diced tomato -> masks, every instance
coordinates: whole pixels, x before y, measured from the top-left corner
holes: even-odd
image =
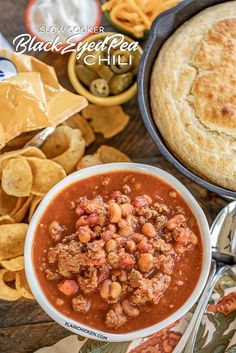
[[[190,243],[191,231],[189,228],[185,228],[181,227],[177,230],[178,232],[176,237],[175,235],[175,240],[179,243],[184,245]]]
[[[127,253],[125,254],[124,255],[121,259],[120,258],[119,264],[121,268],[130,268],[135,264],[135,260],[133,256]]]
[[[79,206],[78,205],[75,211],[76,215],[80,217],[81,216],[85,213],[84,209]]]
[[[148,253],[153,251],[153,246],[146,241],[147,240],[143,240],[138,244],[138,248],[139,252],[144,253]]]
[[[98,211],[99,207],[98,209],[98,204],[96,202],[90,201],[90,203],[89,201],[85,207],[85,211],[89,214],[91,214]]]
[[[114,191],[112,194],[112,199],[116,200],[122,195],[120,191]]]
[[[58,284],[58,288],[61,292],[67,296],[69,296],[75,294],[78,290],[78,286],[76,282],[77,281],[71,280],[64,280],[64,281]]]
[[[133,203],[134,207],[140,208],[148,205],[148,199],[146,197],[142,196],[136,196]]]
[[[108,241],[108,240],[112,239],[113,235],[113,232],[109,230],[107,230],[101,233],[101,237],[104,241]]]
[[[195,247],[195,245],[191,243],[186,246],[186,247],[188,251],[193,251]]]
[[[88,221],[87,218],[89,217],[85,216],[82,216],[77,220],[76,225],[76,229],[80,228],[82,226],[88,225]]]
[[[166,228],[169,230],[172,230],[183,225],[185,223],[186,219],[183,214],[178,214],[174,216],[168,220],[166,224]]]
[[[87,222],[88,225],[94,227],[92,226],[98,225],[99,221],[99,217],[97,213],[93,213],[89,215],[87,220],[88,224]]]

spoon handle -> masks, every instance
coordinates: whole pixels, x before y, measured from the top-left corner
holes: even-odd
[[[172,353],[180,353],[184,349],[193,330],[200,311],[202,306],[205,302],[205,297],[208,293],[209,289],[209,287],[216,273],[217,268],[216,263],[213,259],[207,284],[204,289],[200,297],[192,317],[185,331],[174,350]]]
[[[216,284],[220,276],[231,267],[227,265],[224,266],[221,266],[217,267],[216,271],[212,279],[210,280],[208,286],[207,284],[206,292],[204,291],[202,295],[203,296],[203,300],[199,309],[197,313],[196,321],[194,322],[194,326],[189,337],[183,353],[193,353],[198,331],[205,311],[209,300]]]

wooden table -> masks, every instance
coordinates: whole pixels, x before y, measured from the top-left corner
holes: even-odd
[[[0,353],[28,353],[33,352],[41,347],[52,345],[62,338],[71,334],[71,332],[66,330],[53,321],[39,306],[36,301],[22,299],[15,302],[0,301]],[[197,199],[207,215],[210,223],[219,211],[227,202],[211,193],[184,177],[161,156],[145,129],[139,112],[137,99],[135,98],[124,105],[125,110],[130,116],[130,123],[124,132],[109,140],[104,140],[99,134],[95,143],[88,148],[87,152],[90,153],[95,151],[98,145],[104,143],[117,147],[129,155],[132,160],[161,167],[171,173],[187,186],[187,187]],[[27,0],[2,0],[0,4],[1,17],[0,26],[0,32],[12,43],[13,38],[18,34],[26,32],[24,24],[24,13]],[[60,82],[64,87],[73,91],[67,76],[67,65],[68,57],[59,55],[43,53],[36,53],[37,58],[53,66],[57,72]],[[105,20],[103,24],[108,28]]]

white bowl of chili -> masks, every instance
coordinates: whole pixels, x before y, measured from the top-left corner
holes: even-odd
[[[25,264],[27,280],[36,299],[41,306],[56,322],[73,332],[88,337],[106,341],[128,341],[150,335],[172,324],[186,314],[197,301],[206,283],[211,263],[211,252],[208,223],[202,210],[192,195],[175,177],[156,167],[133,163],[116,163],[87,168],[68,176],[52,188],[44,198],[36,211],[28,228],[25,246]]]

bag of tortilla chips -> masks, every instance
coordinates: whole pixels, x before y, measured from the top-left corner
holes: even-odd
[[[61,123],[74,114],[82,110],[87,104],[87,100],[83,97],[72,93],[62,87],[58,82],[54,68],[51,67],[31,56],[19,54],[0,48],[0,143],[0,150],[10,141],[22,133],[40,129],[51,126],[56,126]]]

